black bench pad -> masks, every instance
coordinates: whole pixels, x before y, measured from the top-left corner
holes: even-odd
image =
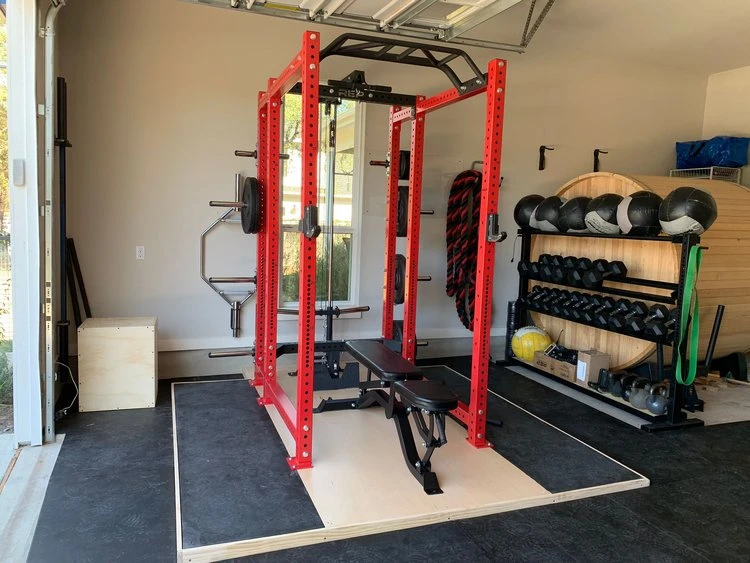
[[[418,380],[422,378],[422,374],[419,369],[400,355],[386,347],[381,341],[358,340],[356,341],[347,341],[346,345],[352,356],[370,370],[374,372],[382,379],[389,382],[401,381],[406,379],[413,380]]]
[[[402,402],[407,406],[411,406],[433,412],[446,412],[455,409],[458,403],[458,398],[444,383],[436,381],[422,380],[420,381],[401,381],[394,383],[394,389],[400,396]]]

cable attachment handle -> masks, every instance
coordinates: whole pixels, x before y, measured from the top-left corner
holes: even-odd
[[[504,241],[507,237],[507,233],[504,231],[500,231],[498,214],[494,213],[488,214],[487,229],[487,242],[498,243]]]
[[[299,231],[309,240],[316,238],[320,235],[321,231],[318,220],[318,206],[306,206],[302,219],[299,223]]]

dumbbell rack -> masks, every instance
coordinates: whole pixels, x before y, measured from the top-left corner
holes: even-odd
[[[670,379],[669,394],[666,415],[655,415],[633,407],[610,396],[568,381],[543,371],[528,363],[513,357],[508,348],[506,363],[521,365],[555,381],[647,420],[642,427],[646,431],[655,431],[704,425],[702,420],[689,419],[683,411],[684,401],[684,388],[676,383],[673,371],[664,369],[664,346],[672,346],[671,366],[676,366],[678,355],[682,356],[683,365],[686,365],[686,344],[679,348],[679,331],[675,330],[663,338],[644,333],[640,334],[630,333],[624,334],[612,329],[582,320],[576,320],[528,306],[522,301],[529,293],[529,282],[537,278],[520,274],[518,299],[516,303],[516,314],[520,327],[530,322],[528,313],[532,312],[564,319],[571,322],[655,343],[657,352],[657,368],[661,379]],[[687,268],[690,249],[700,243],[700,237],[692,234],[671,237],[664,236],[601,235],[589,233],[557,233],[528,229],[519,229],[518,234],[521,239],[521,260],[530,260],[532,236],[574,237],[658,241],[667,244],[680,244],[681,250],[679,280],[675,283],[638,278],[622,278],[610,280],[619,284],[631,284],[637,286],[671,290],[671,295],[656,294],[611,287],[603,284],[597,289],[598,293],[656,302],[673,304],[677,311],[675,327],[680,327]],[[581,289],[581,287],[562,282],[543,282],[550,285]]]

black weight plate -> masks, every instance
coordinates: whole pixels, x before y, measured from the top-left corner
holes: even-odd
[[[399,186],[398,193],[397,224],[397,237],[404,237],[407,235],[408,213],[408,186]]]
[[[406,257],[401,254],[397,254],[395,262],[395,273],[394,296],[394,304],[398,305],[404,303],[405,295]]]
[[[399,180],[408,180],[410,173],[410,151],[402,150],[401,149],[399,159]]]
[[[398,342],[403,342],[403,320],[393,320],[393,340],[400,341]]]
[[[252,177],[247,177],[244,182],[242,197],[242,201],[245,205],[241,210],[241,219],[243,231],[247,234],[253,234],[257,233],[259,229],[260,201],[260,197],[257,179]]]

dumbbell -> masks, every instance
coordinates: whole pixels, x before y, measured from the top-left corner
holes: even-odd
[[[573,256],[567,256],[563,258],[557,256],[553,256],[551,262],[551,267],[549,273],[549,281],[560,284],[565,284],[568,277],[568,273],[570,269],[575,267],[579,259]]]
[[[676,323],[678,312],[676,307],[669,312],[668,318],[664,321],[649,323],[646,329],[647,333],[660,338],[667,336],[673,330]]]
[[[607,328],[608,326],[609,320],[612,315],[619,312],[626,312],[631,304],[628,300],[622,299],[615,301],[611,298],[609,306],[605,307],[605,302],[607,298],[604,298],[601,308],[598,313],[595,313],[592,322],[597,326],[601,328]]]
[[[535,286],[532,290],[523,300],[524,304],[534,309],[540,309],[542,303],[553,296],[551,288]]]
[[[574,312],[580,309],[582,303],[586,303],[589,296],[588,294],[583,294],[579,292],[572,292],[571,296],[572,295],[576,295],[575,299],[566,306],[564,306],[561,312],[562,317],[566,319],[573,319]]]
[[[584,286],[583,278],[586,272],[592,268],[592,261],[587,258],[579,258],[572,267],[568,269],[567,276],[567,280],[570,285],[579,286]]]
[[[555,282],[555,270],[563,265],[563,257],[560,255],[540,255],[540,276],[543,281]]]
[[[636,301],[631,304],[628,310],[625,314],[616,314],[611,316],[608,322],[608,325],[610,329],[618,331],[624,331],[628,329],[629,321],[634,320],[634,318],[644,318],[648,313],[648,309],[646,304],[640,301]]]
[[[581,297],[581,292],[569,292],[566,300],[553,303],[550,310],[554,315],[561,316],[568,316],[569,308],[577,303]]]
[[[571,311],[571,315],[572,319],[577,321],[586,320],[585,317],[586,312],[590,311],[601,305],[601,296],[594,294],[584,294],[578,307]]]
[[[518,265],[518,271],[522,276],[534,279],[539,278],[540,270],[539,263],[526,260],[521,260]]]
[[[627,299],[619,299],[607,310],[602,311],[594,316],[593,323],[602,328],[608,327],[610,318],[616,314],[624,314],[628,312],[633,304]]]
[[[617,261],[609,262],[605,260],[597,260],[592,263],[592,268],[586,271],[582,280],[585,287],[594,289],[600,287],[601,283],[606,279],[613,278],[611,279],[627,277],[627,269],[622,261]]]
[[[529,293],[520,300],[524,305],[530,305],[534,303],[539,299],[547,295],[548,289],[538,285],[535,285]]]
[[[546,299],[541,303],[541,307],[544,312],[550,312],[553,305],[562,301],[568,298],[570,292],[566,290],[561,290],[556,288],[550,289],[550,297]]]
[[[596,323],[597,319],[604,318],[603,326],[606,326],[607,322],[608,312],[615,308],[616,304],[613,298],[607,297],[602,297],[599,306],[591,309],[584,312],[584,319],[591,323]]]
[[[642,318],[634,318],[629,321],[627,325],[627,330],[637,333],[646,330],[648,324],[665,319],[669,316],[670,310],[663,305],[653,305],[649,310],[648,315]]]

